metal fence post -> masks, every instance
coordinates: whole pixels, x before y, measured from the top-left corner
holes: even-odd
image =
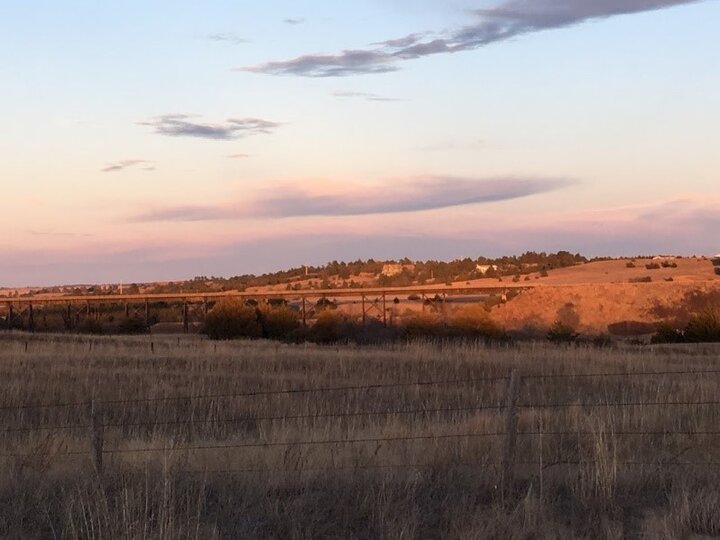
[[[520,377],[516,369],[510,371],[505,408],[505,428],[503,445],[502,464],[502,497],[504,499],[511,489],[514,482],[514,459],[516,446],[518,419],[517,404],[519,393],[520,381]]]
[[[91,456],[95,469],[98,474],[102,474],[103,460],[104,430],[104,426],[101,407],[99,402],[94,399],[91,402],[91,408],[90,412],[91,420]]]

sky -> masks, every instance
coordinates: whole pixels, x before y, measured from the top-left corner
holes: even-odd
[[[233,0],[107,0],[0,0],[0,113],[0,184],[3,202],[0,225],[0,286],[153,281],[266,272],[334,260],[379,259],[447,259],[561,250],[607,256],[667,253],[684,255],[720,253],[720,71],[718,67],[720,4],[718,0],[351,0]]]

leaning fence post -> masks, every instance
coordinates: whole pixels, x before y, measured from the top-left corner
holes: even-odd
[[[516,446],[518,418],[517,408],[517,404],[519,392],[520,380],[517,370],[513,369],[510,373],[507,391],[505,409],[505,425],[502,460],[502,497],[504,498],[511,488],[514,481],[514,458]]]
[[[99,402],[94,399],[91,402],[91,408],[90,412],[91,420],[91,456],[95,469],[98,474],[102,474],[103,459],[104,427],[101,408]]]

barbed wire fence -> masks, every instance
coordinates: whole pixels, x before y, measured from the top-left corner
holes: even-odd
[[[594,430],[566,429],[545,430],[541,429],[527,430],[519,429],[518,417],[523,410],[550,411],[580,409],[611,409],[665,407],[720,407],[720,400],[648,400],[528,402],[522,400],[522,386],[529,381],[541,382],[556,379],[597,379],[688,376],[703,377],[720,374],[720,369],[701,370],[591,373],[526,374],[513,370],[505,376],[409,382],[248,391],[244,392],[195,394],[139,398],[17,404],[0,405],[0,413],[74,408],[88,411],[89,422],[40,425],[15,425],[0,430],[7,435],[69,431],[84,434],[89,443],[88,448],[68,449],[53,453],[53,458],[87,456],[98,474],[102,474],[104,457],[131,454],[168,454],[185,452],[244,451],[251,449],[329,447],[378,444],[387,445],[405,444],[415,441],[430,441],[437,443],[477,439],[497,440],[500,447],[494,461],[431,463],[371,463],[302,468],[299,472],[371,470],[467,469],[493,465],[501,472],[503,492],[512,484],[517,468],[523,466],[538,466],[538,462],[516,460],[517,441],[540,437],[593,437],[599,433]],[[247,440],[240,442],[203,442],[199,444],[176,444],[136,448],[106,447],[106,429],[120,428],[221,425],[339,419],[393,417],[438,417],[462,413],[495,413],[504,426],[503,430],[447,433],[414,432],[406,435],[314,438],[310,437],[297,440]],[[390,408],[312,413],[291,412],[286,414],[233,416],[166,420],[158,418],[138,421],[113,421],[107,419],[106,412],[115,405],[134,406],[155,403],[190,402],[299,395],[309,396],[334,393],[364,392],[433,387],[454,387],[504,383],[504,398],[501,402],[466,406]],[[715,429],[658,429],[611,430],[612,437],[686,437],[690,440],[699,437],[720,437],[720,425]],[[720,461],[693,460],[683,461],[676,455],[668,459],[618,461],[617,465],[629,467],[720,467]],[[237,475],[298,472],[298,469],[261,466],[235,468],[185,470],[186,474]],[[591,461],[567,457],[541,464],[545,467],[589,465]],[[0,455],[4,459],[25,459],[35,457],[32,453],[7,452]]]

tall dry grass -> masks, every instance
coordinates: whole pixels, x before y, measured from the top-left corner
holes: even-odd
[[[720,405],[590,406],[615,403],[712,402],[719,399],[720,374],[541,378],[537,375],[713,370],[719,350],[710,346],[686,346],[598,349],[534,343],[497,347],[474,343],[418,343],[378,347],[326,347],[258,342],[210,342],[198,338],[37,336],[6,334],[0,336],[0,467],[6,480],[0,488],[0,536],[91,538],[335,537],[340,538],[569,538],[686,537],[691,534],[720,535],[717,509],[719,468],[704,463],[720,461],[719,436],[697,432],[720,431]],[[499,491],[502,436],[454,437],[503,432],[506,380],[480,381],[505,376],[511,368],[523,374],[519,403],[558,407],[520,407],[515,486],[505,498]],[[104,400],[105,448],[103,475],[94,474],[90,458],[89,405],[20,409],[20,405],[87,402]],[[399,384],[436,380],[464,383],[232,397],[226,395],[289,389]],[[292,444],[350,439],[366,439],[366,443]],[[194,395],[184,400],[126,401]]]

